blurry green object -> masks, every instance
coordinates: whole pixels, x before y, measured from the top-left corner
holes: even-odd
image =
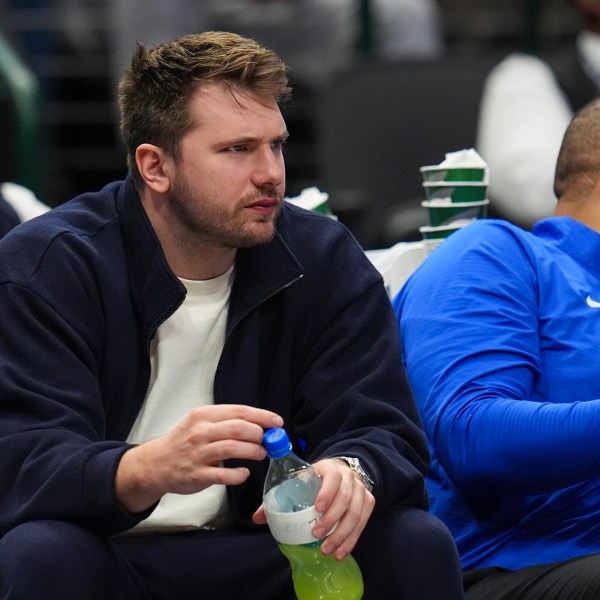
[[[22,61],[4,36],[0,32],[0,84],[6,91],[11,105],[13,132],[13,141],[2,140],[2,144],[12,144],[14,151],[14,170],[13,181],[35,192],[39,191],[40,147],[40,97],[38,81],[34,74]]]

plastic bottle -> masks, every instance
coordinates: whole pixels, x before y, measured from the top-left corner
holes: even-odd
[[[281,550],[290,563],[294,588],[298,600],[360,600],[363,595],[363,579],[358,565],[350,554],[338,562],[333,555],[325,556],[320,548],[325,538],[318,540],[312,534],[312,530],[321,513],[315,510],[314,502],[322,482],[312,466],[293,453],[291,444],[285,430],[277,427],[264,433],[264,443],[270,463],[264,486],[264,506],[269,527]]]

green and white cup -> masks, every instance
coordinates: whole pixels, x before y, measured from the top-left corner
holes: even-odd
[[[423,182],[449,182],[447,181],[479,182],[489,184],[489,169],[483,166],[477,167],[445,167],[438,165],[429,165],[420,168]]]
[[[311,210],[318,213],[328,216],[332,216],[332,212],[330,208],[328,200],[327,200],[315,205]]]
[[[302,208],[316,212],[329,217],[335,218],[331,210],[329,202],[329,196],[327,193],[321,192],[315,186],[302,191],[300,195],[293,198],[285,198],[285,200]]]
[[[458,220],[465,219],[478,219],[487,217],[489,199],[472,202],[454,202],[445,198],[426,200],[421,203],[423,207],[427,208],[429,217],[429,225],[434,226],[446,225]]]
[[[487,184],[480,182],[471,182],[461,181],[459,182],[427,182],[423,183],[424,192],[427,200],[431,200],[443,198],[449,199],[453,202],[475,202],[485,200],[487,193]]]

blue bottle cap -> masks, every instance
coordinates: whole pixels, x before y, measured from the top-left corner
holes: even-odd
[[[287,433],[284,428],[274,428],[266,431],[263,437],[263,443],[266,449],[268,457],[272,459],[281,458],[292,452],[292,445],[289,440]]]

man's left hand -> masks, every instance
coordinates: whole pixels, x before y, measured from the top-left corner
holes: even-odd
[[[322,513],[312,532],[315,538],[320,539],[324,537],[335,527],[335,529],[324,542],[321,549],[324,554],[334,554],[337,560],[341,560],[352,551],[358,539],[365,527],[373,511],[375,504],[375,498],[367,489],[358,476],[343,461],[336,459],[324,459],[313,464],[316,472],[323,478],[322,486],[317,496],[315,503],[316,510]],[[258,524],[266,524],[266,519],[263,505],[256,512],[253,517],[254,522]]]

